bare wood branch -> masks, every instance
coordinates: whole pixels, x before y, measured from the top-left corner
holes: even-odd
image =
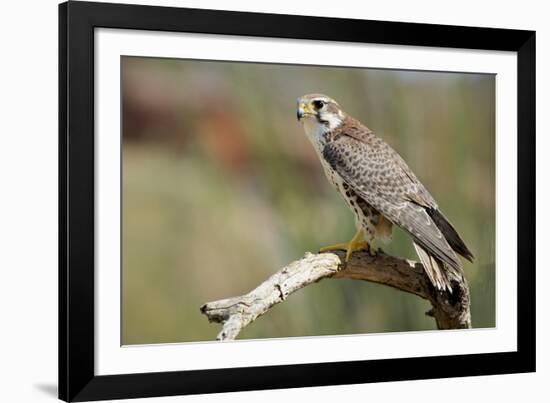
[[[246,295],[210,302],[201,307],[201,312],[205,314],[211,322],[224,323],[222,331],[218,335],[217,340],[233,340],[242,329],[274,305],[283,301],[292,293],[323,278],[332,276],[339,270],[340,258],[334,254],[322,254],[314,255],[308,252],[303,259],[293,262],[272,276]]]
[[[355,252],[349,262],[343,267],[344,252],[337,252],[316,254],[306,253],[305,257],[290,264],[273,275],[246,295],[206,303],[201,308],[201,312],[206,315],[210,322],[222,323],[223,327],[216,339],[221,340],[234,340],[241,330],[267,311],[273,306],[285,300],[289,295],[306,286],[325,278],[343,278],[368,281],[386,285],[413,294],[430,301],[432,308],[427,314],[433,316],[439,329],[471,328],[469,288],[465,279],[453,283],[453,293],[437,291],[432,285],[420,263],[388,255],[382,252],[372,256],[365,252]]]

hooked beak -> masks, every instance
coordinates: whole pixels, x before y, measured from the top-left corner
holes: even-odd
[[[300,121],[304,116],[313,115],[313,114],[307,104],[299,102],[301,103],[298,104],[297,113],[297,120]]]

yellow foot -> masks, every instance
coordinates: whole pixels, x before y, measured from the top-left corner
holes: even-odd
[[[347,250],[348,246],[348,243],[340,243],[338,244],[331,245],[324,247],[320,248],[319,251],[320,253],[338,250]]]
[[[347,263],[351,257],[352,253],[356,251],[363,250],[367,250],[372,257],[373,253],[373,252],[368,242],[364,241],[360,241],[354,243],[350,242],[349,246],[346,251],[346,255],[345,262]]]
[[[342,243],[328,246],[320,249],[320,252],[324,252],[338,250],[342,250],[346,251],[346,255],[345,262],[348,262],[353,252],[359,250],[367,250],[372,257],[377,253],[371,249],[369,243],[363,240],[361,240],[362,236],[362,230],[358,230],[353,238],[347,243]]]

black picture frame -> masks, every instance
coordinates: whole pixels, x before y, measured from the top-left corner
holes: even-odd
[[[535,32],[517,30],[281,15],[104,3],[68,2],[59,5],[59,398],[68,401],[81,401],[330,385],[527,372],[535,371]],[[517,102],[518,208],[517,315],[517,352],[513,352],[289,365],[96,376],[94,369],[94,170],[94,28],[111,28],[335,41],[508,51],[517,52]]]

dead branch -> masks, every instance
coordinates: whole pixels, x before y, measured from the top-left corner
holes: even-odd
[[[366,252],[355,252],[344,268],[343,262],[344,252],[336,252],[315,254],[307,253],[304,258],[293,262],[274,274],[246,295],[206,303],[201,308],[201,312],[206,315],[210,322],[222,323],[223,327],[216,339],[221,340],[234,340],[241,330],[267,311],[273,306],[283,301],[292,293],[323,278],[343,278],[368,281],[386,285],[413,294],[430,301],[432,308],[427,314],[434,317],[438,329],[471,328],[469,288],[464,278],[459,282],[453,282],[453,293],[438,291],[433,287],[420,263],[388,255],[380,251],[374,257]]]

